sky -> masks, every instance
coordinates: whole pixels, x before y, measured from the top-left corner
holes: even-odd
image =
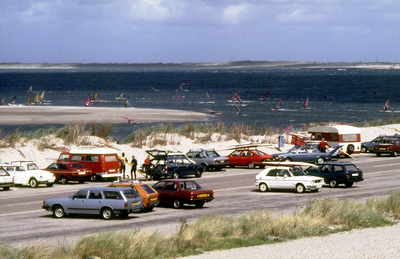
[[[0,63],[174,63],[197,62],[225,62],[246,60],[259,61],[348,62],[400,62],[400,0],[250,0],[246,1],[230,0],[0,0]]]

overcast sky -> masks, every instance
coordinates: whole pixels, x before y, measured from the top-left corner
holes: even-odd
[[[9,62],[36,63],[144,63],[221,62],[245,60],[270,61],[363,62],[400,62],[400,0],[250,0],[246,1],[228,0],[0,0],[0,63]]]

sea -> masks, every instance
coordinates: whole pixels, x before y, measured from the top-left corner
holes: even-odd
[[[367,121],[395,119],[400,113],[400,69],[324,69],[242,68],[144,67],[125,68],[109,66],[105,68],[21,69],[0,69],[1,96],[5,97],[6,103],[10,103],[13,97],[17,96],[18,103],[24,106],[29,96],[33,100],[37,92],[44,93],[44,106],[73,106],[85,108],[85,101],[88,95],[92,96],[97,91],[98,99],[93,103],[93,107],[122,107],[126,99],[115,99],[122,92],[124,97],[130,97],[132,106],[132,118],[136,108],[172,109],[176,114],[183,110],[207,113],[211,110],[221,112],[196,123],[217,123],[222,121],[226,125],[241,123],[259,126],[287,127],[291,124],[295,130],[314,123],[327,123],[331,122],[354,123]],[[134,126],[127,123],[115,124],[111,136],[123,140],[135,130],[157,124],[139,120]],[[34,131],[40,128],[54,126],[61,127],[62,125],[45,125],[28,124],[24,125],[0,125],[1,133],[13,132],[17,127],[22,131]],[[233,103],[228,101],[238,92],[242,103],[238,105],[242,115],[237,115],[237,110]],[[379,111],[390,97],[390,108],[384,113]],[[302,108],[306,98],[309,100],[307,108]],[[213,102],[207,102],[207,92]],[[281,99],[282,103],[279,109],[275,108]],[[268,99],[263,97],[268,91]],[[27,91],[32,85],[32,92]],[[87,118],[91,121],[96,118]],[[182,89],[178,91],[180,84]]]

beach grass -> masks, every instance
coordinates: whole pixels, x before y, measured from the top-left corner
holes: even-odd
[[[181,256],[200,254],[207,251],[274,243],[305,237],[320,236],[347,230],[371,227],[377,227],[396,224],[400,216],[400,189],[387,197],[371,198],[364,203],[351,200],[340,200],[336,198],[309,199],[308,203],[297,207],[292,215],[285,215],[275,218],[268,210],[251,211],[239,217],[235,217],[224,215],[206,215],[189,224],[185,218],[180,218],[180,227],[174,234],[164,235],[157,232],[143,232],[139,230],[105,232],[81,237],[78,241],[70,244],[51,245],[42,242],[26,247],[16,247],[0,244],[0,255],[4,258],[117,258],[174,258]]]

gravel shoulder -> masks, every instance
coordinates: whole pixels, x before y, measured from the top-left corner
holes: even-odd
[[[211,259],[228,258],[232,259],[259,258],[356,258],[400,258],[400,223],[393,226],[355,230],[338,233],[322,237],[318,237],[304,238],[292,241],[268,245],[263,245],[259,246],[209,252],[195,256],[183,257],[186,259]]]

